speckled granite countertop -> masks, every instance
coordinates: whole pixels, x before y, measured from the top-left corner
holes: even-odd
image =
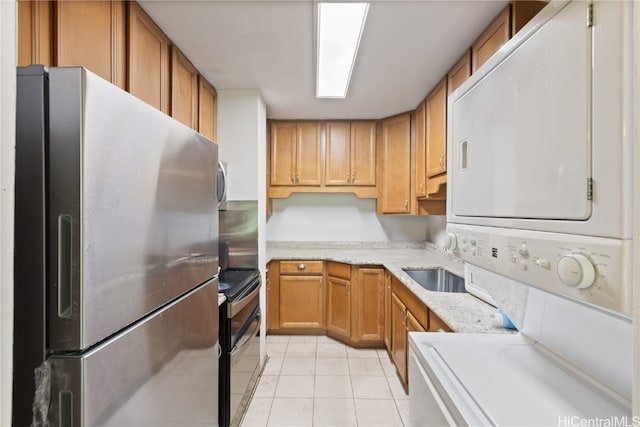
[[[429,291],[423,288],[401,269],[406,268],[426,268],[441,267],[460,276],[464,276],[464,267],[461,261],[448,255],[430,243],[420,242],[267,242],[267,262],[274,260],[326,260],[346,263],[354,265],[379,265],[385,267],[453,330],[457,332],[474,333],[512,333],[512,331],[496,326],[489,315],[495,312],[494,307],[468,293],[446,293]]]

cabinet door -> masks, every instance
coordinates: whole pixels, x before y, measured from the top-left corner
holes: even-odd
[[[279,328],[279,261],[272,261],[267,265],[266,284],[266,322],[267,330],[274,330]]]
[[[169,54],[170,41],[157,26],[135,2],[129,2],[129,30],[128,53],[128,89],[130,93],[147,103],[164,112],[169,113]]]
[[[172,47],[172,73],[171,80],[172,84],[171,101],[172,106],[171,113],[172,117],[193,129],[197,129],[198,84],[198,71],[174,44]]]
[[[416,197],[421,198],[426,196],[426,145],[426,117],[425,102],[422,102],[415,111],[416,147],[415,153],[416,169]]]
[[[376,168],[377,164],[376,147],[376,122],[352,122],[350,128],[351,151],[350,155],[351,185],[362,186],[376,186]]]
[[[446,172],[446,162],[447,164],[446,151],[447,142],[446,133],[446,117],[447,103],[446,76],[433,90],[428,96],[426,100],[426,137],[427,157],[427,177],[433,177]]]
[[[334,186],[338,185],[345,186],[352,184],[353,179],[350,166],[351,162],[351,145],[350,141],[351,131],[351,125],[347,122],[327,122],[325,126],[326,140],[326,163],[325,184],[328,186]]]
[[[392,293],[391,298],[391,326],[392,330],[391,349],[391,356],[402,381],[406,388],[407,370],[407,334],[405,325],[406,319],[405,320],[406,308],[402,302],[395,293]]]
[[[198,96],[199,100],[198,105],[198,130],[202,135],[217,143],[217,93],[215,89],[201,74],[198,78],[199,82]]]
[[[321,159],[321,147],[320,132],[321,126],[319,122],[302,122],[297,124],[297,132],[296,181],[296,185],[317,186],[321,185]]]
[[[297,129],[296,124],[288,122],[273,122],[271,128],[271,159],[270,163],[271,173],[271,185],[286,185],[290,186],[295,184],[295,176]]]
[[[472,46],[472,72],[476,72],[478,68],[482,65],[508,41],[510,37],[510,9],[511,5],[507,5],[491,24],[485,30],[478,39]]]
[[[377,268],[358,268],[357,298],[358,305],[357,322],[357,335],[356,339],[360,341],[366,341],[383,342],[384,338],[384,295],[385,289],[384,270]]]
[[[385,271],[385,289],[384,302],[385,306],[384,308],[385,330],[384,339],[386,348],[388,352],[391,352],[392,344],[392,325],[391,302],[392,298],[391,283],[391,274]]]
[[[451,69],[447,74],[447,78],[448,94],[450,94],[454,91],[471,76],[471,52],[469,49],[461,58]]]
[[[440,318],[431,311],[429,311],[429,332],[452,332],[452,329],[447,326],[445,322],[440,319]]]
[[[379,184],[378,205],[378,213],[386,214],[399,213],[410,213],[411,185],[411,158],[411,140],[410,135],[411,115],[407,113],[383,120],[382,125],[379,152],[381,156],[380,169],[381,180]]]
[[[323,327],[322,284],[323,280],[322,276],[285,276],[281,275],[279,286],[280,295],[279,302],[279,320],[281,328],[309,328],[318,329]]]
[[[328,277],[327,282],[327,330],[335,333],[345,338],[349,338],[351,334],[351,296],[350,281],[334,277]]]
[[[54,65],[53,56],[53,16],[54,2],[50,1],[18,0],[17,5],[17,13],[18,17],[17,26],[17,44],[18,42],[17,63],[18,66],[25,66],[33,64],[41,64],[46,66],[50,66]]]
[[[125,3],[121,1],[56,1],[56,61],[58,66],[83,66],[99,76],[124,89],[125,85],[126,64],[125,27]]]

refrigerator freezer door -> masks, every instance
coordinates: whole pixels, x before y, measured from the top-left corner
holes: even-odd
[[[218,272],[218,213],[216,196],[217,146],[197,133],[82,68],[51,68],[49,74],[50,85],[49,200],[49,250],[51,267],[48,281],[50,348],[53,352],[86,349],[182,294],[211,278]]]
[[[186,295],[169,306],[86,353],[76,356],[60,356],[50,358],[52,377],[49,419],[52,426],[154,426],[172,425],[177,426],[216,425],[218,415],[218,308],[216,304],[218,280],[214,279]]]

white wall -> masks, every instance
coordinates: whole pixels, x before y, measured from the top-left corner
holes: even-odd
[[[272,214],[267,223],[267,241],[425,241],[429,222],[425,217],[400,215],[376,215],[376,205],[374,199],[360,199],[352,194],[292,194],[288,199],[273,199]]]
[[[15,152],[14,148],[15,134],[16,54],[16,1],[0,1],[0,425],[7,426],[11,424],[12,352],[13,338],[13,256],[14,188]]]
[[[266,168],[267,143],[266,138],[266,106],[257,91],[218,91],[218,128],[217,132],[219,148],[219,158],[228,163],[228,187],[227,200],[258,200],[258,263],[263,283],[266,283]],[[265,319],[263,315],[263,324],[261,330],[261,361],[265,359]],[[261,312],[266,313],[266,289],[263,285],[261,289]]]
[[[217,133],[219,148],[219,158],[228,163],[228,185],[227,200],[259,200],[258,193],[259,183],[264,182],[266,174],[260,174],[258,170],[266,164],[266,156],[260,159],[258,140],[261,132],[264,138],[259,147],[266,146],[266,118],[261,116],[261,111],[265,110],[264,104],[257,91],[219,91],[218,96],[218,128]]]

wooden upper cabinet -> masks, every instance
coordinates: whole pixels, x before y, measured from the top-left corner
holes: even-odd
[[[376,186],[376,180],[377,153],[376,140],[376,123],[372,121],[353,121],[350,126],[351,152],[350,150],[351,168],[351,185],[362,186]]]
[[[26,66],[32,64],[41,64],[46,66],[50,66],[54,65],[53,44],[53,25],[54,3],[51,1],[18,0],[17,5],[17,13],[18,17],[17,26],[18,50],[17,55],[17,66]]]
[[[193,129],[197,129],[198,107],[198,71],[176,46],[172,44],[172,62],[171,89],[171,116],[177,120]]]
[[[511,35],[511,25],[510,21],[511,11],[511,5],[507,5],[495,19],[486,29],[472,46],[472,72],[475,72],[482,65],[508,41]]]
[[[538,12],[549,3],[546,1],[540,1],[519,0],[511,2],[511,35],[514,35],[535,16]]]
[[[83,66],[103,78],[124,89],[126,80],[126,48],[125,3],[121,1],[56,1],[55,25],[56,35],[55,49],[58,66]]]
[[[330,186],[375,186],[376,180],[376,122],[355,122],[327,122],[325,127],[326,137],[325,185]]]
[[[271,185],[295,185],[296,152],[297,136],[297,125],[293,122],[272,122],[271,127],[270,167]]]
[[[446,172],[447,134],[446,135],[447,121],[446,113],[447,109],[447,78],[445,77],[432,91],[427,97],[426,102],[426,126],[427,170],[427,177],[432,177]]]
[[[171,42],[141,8],[134,2],[128,2],[129,8],[128,74],[128,89],[130,93],[165,113],[169,114],[170,74],[170,48]]]
[[[215,142],[217,142],[217,93],[215,89],[203,76],[198,76],[199,84],[198,95],[199,99],[198,106],[198,130],[201,134]]]
[[[350,142],[351,130],[351,126],[349,122],[327,122],[325,127],[326,141],[326,161],[325,184],[330,186],[335,185],[339,185],[343,186],[350,185],[352,180],[351,175],[351,146]]]
[[[321,138],[320,140],[321,127],[320,123],[314,122],[299,122],[297,125],[297,148],[296,164],[297,168],[296,175],[296,185],[321,186],[322,176]]]
[[[425,102],[422,102],[417,108],[415,112],[415,138],[416,142],[415,146],[416,174],[416,197],[421,198],[426,196],[426,126],[426,115]]]
[[[319,186],[321,182],[321,155],[320,122],[272,122],[271,129],[270,165],[271,171],[271,186],[292,186],[296,185],[307,186]]]
[[[380,180],[378,187],[378,197],[377,210],[379,214],[397,213],[401,214],[410,213],[411,205],[411,113],[406,113],[382,120],[378,151],[380,158],[379,164]]]
[[[471,52],[469,49],[460,59],[450,70],[447,75],[448,94],[450,94],[454,91],[471,76]]]

